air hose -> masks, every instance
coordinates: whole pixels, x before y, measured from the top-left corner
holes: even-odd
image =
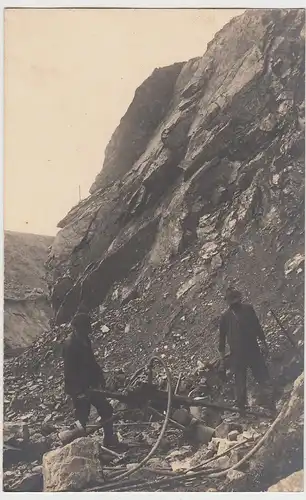
[[[167,390],[168,394],[167,403],[167,408],[165,417],[163,425],[158,438],[156,442],[150,451],[142,461],[133,468],[117,476],[113,476],[110,480],[120,480],[129,476],[133,474],[144,466],[157,450],[165,434],[169,420],[171,411],[172,395],[171,376],[170,372],[168,368],[162,359],[154,355],[149,361],[148,366],[151,367],[155,361],[161,364],[165,371],[167,379]]]
[[[114,484],[112,480],[110,484],[106,484],[97,488],[94,488],[90,491],[109,491],[109,488],[114,488],[114,491],[123,491],[128,487],[130,492],[131,487],[135,486],[142,487],[156,486],[168,485],[175,481],[188,481],[202,476],[206,479],[213,478],[220,478],[227,475],[228,472],[239,469],[242,465],[256,453],[271,435],[279,422],[287,411],[289,406],[289,402],[285,402],[280,412],[270,427],[249,452],[236,464],[220,471],[215,471],[204,469],[194,472],[190,469],[174,477],[157,480],[151,482],[138,480],[139,481],[124,481]],[[110,479],[121,479],[133,473],[141,468],[149,459],[156,450],[164,434],[168,421],[167,417],[170,413],[171,405],[171,390],[170,393],[170,405],[168,401],[167,413],[161,433],[156,443],[146,458],[133,469],[123,474],[116,477],[114,476]],[[219,458],[229,452],[231,450],[228,450],[221,455],[213,458],[213,460]],[[212,460],[210,460],[199,465],[199,467],[204,466]],[[162,363],[166,371],[168,380],[168,371],[163,363]],[[243,444],[250,440],[246,440],[238,445]],[[236,448],[237,445],[232,447],[232,449]],[[169,381],[168,383],[168,391],[169,389]]]

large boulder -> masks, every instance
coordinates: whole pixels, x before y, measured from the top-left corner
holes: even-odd
[[[304,491],[304,471],[300,470],[281,480],[277,483],[272,486],[268,489],[268,492],[297,492]]]
[[[86,487],[93,485],[103,480],[103,473],[99,457],[99,445],[92,439],[86,437],[77,439],[73,442],[63,447],[57,449],[48,453],[43,456],[43,469],[44,491],[48,492],[55,491],[81,491]]]
[[[272,432],[267,438],[250,463],[250,468],[248,476],[248,483],[251,490],[256,490],[265,491],[271,484],[303,467],[303,448],[304,426],[304,372],[295,381],[290,397],[277,422]]]

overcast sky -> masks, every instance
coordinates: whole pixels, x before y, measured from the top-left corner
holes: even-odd
[[[155,68],[202,55],[206,49],[206,45],[220,28],[233,17],[243,12],[236,10],[119,10],[103,9],[37,10],[25,9],[21,10],[7,10],[5,17],[5,135],[4,139],[5,157],[5,229],[42,234],[56,234],[56,225],[78,201],[80,184],[82,198],[86,197],[96,175],[101,169],[105,148],[114,130],[132,100],[135,90]]]

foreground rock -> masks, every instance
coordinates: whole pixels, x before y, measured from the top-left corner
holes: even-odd
[[[248,476],[249,488],[256,489],[260,486],[260,491],[263,491],[270,486],[273,479],[277,479],[285,476],[303,467],[303,448],[304,426],[304,373],[302,373],[295,382],[286,409],[277,423],[272,433],[266,440],[250,463],[250,471]]]
[[[53,491],[81,491],[86,487],[93,486],[98,482],[103,480],[103,473],[99,458],[99,446],[95,441],[89,438],[79,438],[72,443],[45,454],[43,458],[43,469],[44,491],[48,492]]]
[[[269,488],[267,492],[299,492],[304,491],[304,471],[300,470],[281,480],[277,483]]]

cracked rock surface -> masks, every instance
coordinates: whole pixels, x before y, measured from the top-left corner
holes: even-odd
[[[278,409],[288,399],[292,404],[271,441],[246,468],[231,471],[221,479],[175,485],[175,491],[261,491],[302,468],[301,455],[303,363],[270,312],[274,310],[302,353],[303,344],[304,274],[304,144],[305,13],[299,9],[249,10],[229,22],[211,41],[202,57],[157,70],[141,85],[106,149],[104,166],[90,190],[90,196],[71,209],[61,221],[46,264],[48,281],[53,287],[54,324],[39,336],[24,353],[5,362],[4,414],[6,421],[29,425],[30,443],[7,443],[4,477],[6,489],[41,487],[42,457],[46,453],[62,454],[57,431],[73,422],[71,408],[63,393],[62,343],[70,331],[69,322],[80,306],[91,313],[93,328],[92,342],[98,360],[103,364],[111,386],[118,387],[113,378],[116,367],[130,375],[153,355],[159,355],[171,369],[174,380],[183,372],[181,393],[205,394],[214,403],[229,404],[233,403],[232,382],[221,384],[213,364],[218,355],[218,320],[225,307],[223,296],[228,284],[236,285],[254,306],[265,331],[270,350],[269,369],[276,386]],[[231,415],[203,411],[199,417],[219,432],[207,446],[191,443],[177,429],[170,427],[157,457],[147,467],[168,471],[185,470],[213,457],[215,470],[225,469],[236,463],[267,430],[271,421],[254,417],[232,419]],[[111,464],[121,471],[129,464],[139,462],[157,439],[161,422],[151,422],[146,431],[139,422],[133,431],[123,418],[118,425],[119,433],[137,443],[126,463]],[[58,490],[62,478],[52,473],[52,465],[44,474],[51,489]],[[256,406],[256,387],[251,379],[250,405]],[[85,466],[81,489],[92,486]],[[227,452],[231,444],[250,439],[240,449]],[[290,463],[281,455],[282,443],[291,451]],[[277,464],[269,462],[270,450],[281,459]],[[142,469],[135,477],[152,477],[152,472]],[[163,374],[157,372],[160,387],[165,389]],[[265,466],[271,468],[269,485],[265,474]],[[101,442],[101,433],[91,438]],[[63,481],[71,476],[69,467]],[[219,457],[219,446],[226,454]]]

